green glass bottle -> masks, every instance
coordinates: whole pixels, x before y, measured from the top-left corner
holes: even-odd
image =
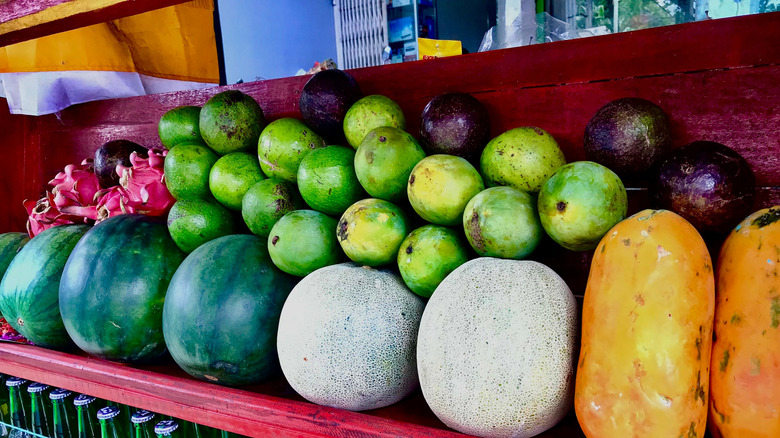
[[[11,424],[14,428],[9,435],[13,438],[20,438],[29,436],[24,431],[28,429],[24,403],[22,393],[22,389],[27,380],[11,377],[6,380],[6,384],[9,394],[9,413]]]
[[[80,394],[75,398],[73,403],[76,408],[77,416],[77,434],[78,438],[98,438],[100,435],[100,431],[96,415],[95,397],[84,394]]]
[[[130,438],[130,433],[125,420],[122,418],[120,408],[116,406],[107,406],[98,410],[97,417],[100,423],[101,438]]]
[[[185,438],[183,431],[179,427],[179,423],[175,420],[165,420],[158,422],[154,429],[155,433],[158,438]]]
[[[76,438],[77,434],[77,422],[74,407],[68,398],[73,394],[65,389],[57,388],[48,395],[52,405],[52,420],[51,433],[53,438]]]
[[[11,431],[6,425],[11,423],[9,415],[9,400],[7,388],[5,383],[9,376],[0,373],[0,389],[0,437],[7,437]]]
[[[212,429],[202,425],[192,422],[188,422],[187,426],[184,430],[185,434],[187,438],[214,438],[213,431]]]
[[[155,414],[146,410],[138,410],[132,415],[131,420],[134,426],[133,437],[136,438],[155,438],[154,425]]]
[[[137,410],[128,405],[122,404],[117,403],[112,401],[107,401],[106,406],[117,406],[120,410],[122,419],[126,424],[129,431],[132,431],[134,426],[131,421],[132,413]]]
[[[48,394],[45,393],[49,386],[41,383],[33,383],[28,386],[27,391],[30,397],[30,403],[31,407],[29,424],[33,433],[47,437],[51,436],[49,428],[48,413],[47,415]]]

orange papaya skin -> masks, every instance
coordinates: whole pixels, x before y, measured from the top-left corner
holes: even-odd
[[[757,211],[740,223],[728,236],[721,249],[716,273],[717,291],[715,318],[715,333],[711,363],[710,431],[715,438],[780,438],[780,206]]]
[[[711,259],[705,244],[695,228],[675,213],[663,210],[645,210],[617,224],[607,233],[596,248],[584,297],[581,348],[575,387],[575,411],[582,430],[588,438],[703,438],[706,429],[709,372],[714,303],[714,280]]]

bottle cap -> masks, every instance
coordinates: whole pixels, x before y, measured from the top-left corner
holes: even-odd
[[[6,386],[11,387],[18,387],[26,383],[28,381],[16,377],[12,377],[6,380]]]
[[[27,389],[28,393],[40,393],[49,388],[49,386],[44,384],[38,383],[37,382],[29,385]]]
[[[107,420],[116,417],[120,412],[119,408],[115,406],[107,406],[98,410],[97,415],[98,420]]]
[[[50,393],[49,398],[52,400],[60,400],[64,399],[68,397],[72,394],[69,390],[61,388],[57,388]]]
[[[133,414],[131,418],[131,422],[135,424],[139,424],[147,422],[153,419],[155,414],[152,412],[145,410],[138,410]]]
[[[174,431],[178,428],[178,423],[174,420],[164,420],[157,423],[154,430],[156,435],[168,435]]]
[[[89,404],[95,401],[96,399],[95,397],[84,394],[80,394],[75,398],[74,402],[74,406],[84,406]]]

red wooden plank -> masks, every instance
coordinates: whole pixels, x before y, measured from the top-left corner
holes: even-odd
[[[9,374],[127,404],[133,406],[246,435],[260,437],[273,436],[296,437],[310,436],[361,437],[456,437],[464,435],[447,430],[400,422],[374,415],[351,412],[239,389],[226,388],[184,377],[182,372],[168,367],[154,367],[142,370],[119,364],[29,346],[2,344],[0,348],[0,371]],[[265,390],[274,389],[274,383],[258,387]],[[421,409],[416,405],[409,409]]]
[[[28,40],[137,14],[185,2],[189,0],[120,0],[116,1],[74,0],[5,0],[0,3],[0,47]]]
[[[518,126],[539,126],[549,131],[558,141],[570,161],[584,159],[582,140],[586,124],[599,107],[613,99],[629,96],[643,97],[657,103],[668,112],[673,123],[673,140],[677,146],[704,139],[721,142],[741,153],[748,160],[756,175],[758,185],[780,186],[780,129],[780,111],[775,110],[780,98],[780,65],[727,70],[705,71],[672,75],[627,78],[613,81],[570,84],[551,87],[512,88],[488,91],[475,94],[486,106],[490,115],[492,136]],[[200,90],[193,92],[159,95],[141,99],[124,99],[80,105],[62,112],[62,123],[53,116],[41,118],[42,145],[45,151],[55,147],[58,153],[46,155],[42,165],[46,174],[51,175],[65,165],[90,155],[105,141],[118,138],[126,138],[151,147],[160,147],[157,131],[157,119],[167,110],[181,104],[202,103],[218,90]],[[241,89],[256,98],[270,118],[285,116],[301,116],[296,112],[297,98],[303,79],[292,78],[279,81],[268,81],[241,85]],[[398,95],[394,87],[386,87],[368,92],[380,92],[398,101],[405,113],[409,132],[416,134],[419,128],[419,115],[429,99],[427,87],[421,86],[417,93]],[[381,87],[371,78],[360,81],[367,87]],[[90,123],[83,126],[82,118]]]
[[[15,20],[22,17],[39,13],[48,8],[61,4],[74,1],[72,0],[16,0],[14,1],[5,1],[0,4],[0,23],[4,23],[10,21]]]
[[[0,209],[0,230],[7,231],[25,231],[26,214],[22,204],[23,200],[28,197],[34,197],[33,193],[37,191],[40,185],[36,178],[27,179],[27,172],[32,169],[36,173],[40,171],[40,167],[37,161],[25,167],[28,150],[25,140],[25,135],[30,132],[30,118],[22,116],[9,114],[7,106],[0,104],[0,149],[2,153],[2,160],[0,160],[0,193],[5,194],[4,207]]]

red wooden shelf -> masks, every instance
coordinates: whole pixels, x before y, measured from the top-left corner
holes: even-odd
[[[139,368],[78,355],[58,352],[31,346],[3,343],[0,346],[0,372],[114,401],[249,436],[305,437],[322,436],[349,437],[424,437],[453,438],[466,436],[446,428],[429,409],[419,391],[407,399],[390,407],[359,413],[316,405],[306,402],[292,390],[282,377],[270,382],[241,389],[223,387],[191,378],[173,364]],[[572,413],[561,424],[539,437],[546,438],[575,438],[583,436]]]
[[[0,2],[0,47],[36,38],[129,16],[185,2],[189,0],[31,0],[5,0]]]

